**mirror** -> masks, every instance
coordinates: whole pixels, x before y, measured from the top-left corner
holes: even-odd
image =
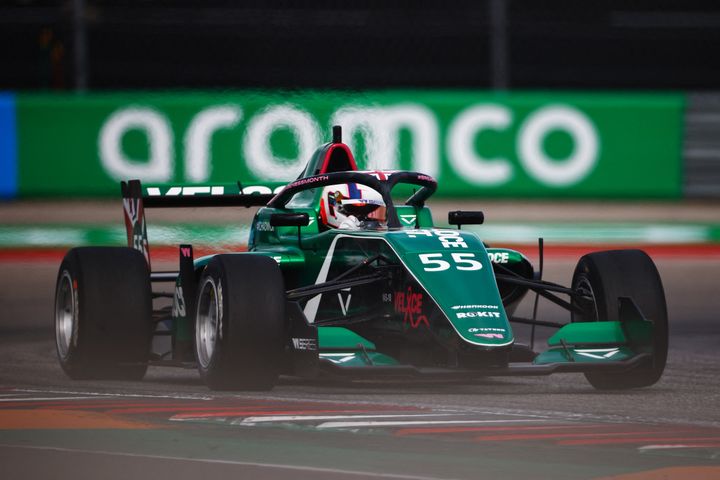
[[[467,225],[478,225],[484,223],[484,213],[481,211],[452,211],[448,213],[448,223],[452,225],[458,225],[456,226]]]
[[[276,213],[271,215],[270,220],[270,225],[274,227],[285,227],[289,226],[302,227],[309,225],[309,215],[306,213]]]

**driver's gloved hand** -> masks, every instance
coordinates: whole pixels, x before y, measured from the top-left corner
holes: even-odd
[[[360,229],[361,223],[355,216],[349,215],[341,224],[339,228],[341,229],[356,230]]]

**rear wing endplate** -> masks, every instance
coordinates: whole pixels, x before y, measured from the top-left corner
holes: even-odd
[[[240,183],[205,186],[194,185],[165,187],[151,186],[144,187],[139,180],[121,181],[125,223],[128,241],[128,246],[142,252],[150,268],[150,259],[144,208],[218,207],[242,207],[265,206],[274,196],[270,188],[261,186],[243,187]]]

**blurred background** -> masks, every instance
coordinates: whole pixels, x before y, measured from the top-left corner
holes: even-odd
[[[207,184],[240,180],[246,185],[276,188],[296,176],[318,144],[329,140],[331,124],[340,124],[362,168],[411,168],[435,175],[441,184],[436,200],[437,221],[457,205],[487,210],[490,226],[482,227],[491,240],[533,242],[538,235],[557,243],[698,245],[718,243],[720,235],[720,74],[720,10],[703,1],[609,0],[594,2],[513,0],[433,1],[385,0],[228,1],[6,0],[0,5],[0,192],[0,247],[57,245],[59,237],[84,243],[123,241],[118,211],[118,181],[134,177],[156,185]],[[159,223],[248,221],[249,215],[205,212],[161,215]],[[156,236],[170,241],[193,233],[181,229],[177,237]],[[234,230],[225,232],[229,239],[245,235]],[[101,234],[73,224],[92,224]]]
[[[569,0],[458,0],[447,2],[432,0],[366,0],[362,1],[306,0],[300,3],[286,0],[157,0],[153,1],[85,0],[5,0],[0,8],[3,71],[0,87],[11,90],[77,90],[261,88],[320,88],[353,89],[408,87],[491,89],[604,89],[715,91],[720,81],[719,59],[714,54],[720,46],[720,11],[704,0],[605,0],[583,4]]]

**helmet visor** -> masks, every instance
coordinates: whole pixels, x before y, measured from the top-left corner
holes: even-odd
[[[386,221],[386,207],[384,206],[378,206],[378,208],[368,214],[368,218],[376,220],[383,223]]]
[[[385,221],[386,209],[384,205],[381,201],[370,199],[345,199],[341,201],[340,210],[343,214],[352,215],[360,219],[365,219],[369,218],[381,221]]]

